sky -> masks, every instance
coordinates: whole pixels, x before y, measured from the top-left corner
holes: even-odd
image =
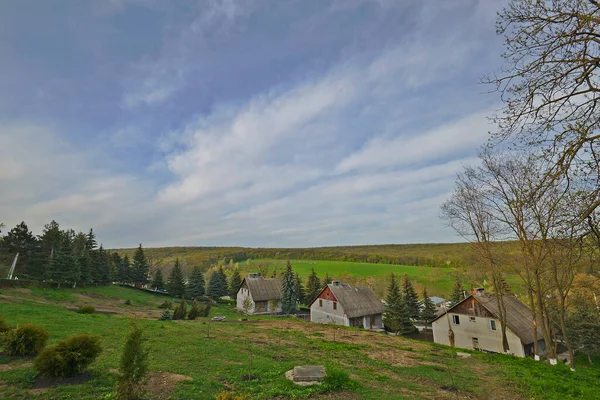
[[[495,34],[495,18],[504,2],[484,0],[290,0],[209,0],[201,1],[125,0],[0,1],[0,221],[9,229],[24,220],[36,235],[52,219],[63,227],[86,231],[92,227],[105,247],[164,246],[217,246],[286,247],[402,243],[453,242],[461,239],[439,219],[441,203],[451,194],[455,176],[467,164],[475,163],[478,150],[492,129],[486,117],[499,108],[499,97],[479,80],[502,67],[502,38]]]

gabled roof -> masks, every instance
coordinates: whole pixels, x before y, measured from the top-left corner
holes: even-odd
[[[529,344],[534,342],[533,331],[533,314],[531,310],[514,296],[506,295],[503,300],[506,311],[506,327],[519,337],[524,344]],[[496,296],[484,294],[479,295],[471,295],[446,311],[451,312],[456,307],[471,298],[475,299],[487,310],[491,313],[498,319],[500,319],[499,314],[497,300]],[[542,333],[538,323],[537,332],[538,340],[542,338]],[[441,312],[432,322],[446,314],[446,312]]]
[[[245,284],[248,288],[254,302],[258,301],[280,300],[282,296],[282,281],[278,278],[264,278],[261,276],[256,276],[254,277],[246,277],[242,283],[241,288]]]
[[[439,305],[444,302],[447,301],[443,298],[435,296],[432,296],[428,298],[433,302],[434,305]]]
[[[385,306],[369,287],[358,287],[354,288],[349,285],[341,283],[333,283],[327,285],[342,307],[347,317],[352,318],[376,314],[382,314],[385,310]]]

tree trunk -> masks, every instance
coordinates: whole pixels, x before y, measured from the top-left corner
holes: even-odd
[[[547,357],[550,359],[555,359],[556,357],[553,344],[551,338],[549,327],[547,324],[547,319],[544,312],[544,302],[542,294],[542,288],[540,279],[540,275],[539,271],[535,271],[534,276],[536,288],[536,296],[537,306],[539,313],[540,317],[540,321],[542,324],[542,333],[547,353]]]

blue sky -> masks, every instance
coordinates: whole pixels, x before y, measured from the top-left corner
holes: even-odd
[[[106,247],[177,245],[237,245],[267,247],[434,242],[459,240],[439,219],[439,207],[452,190],[454,177],[464,164],[474,163],[478,147],[484,143],[491,128],[485,116],[499,108],[499,98],[478,81],[501,66],[502,39],[495,34],[495,16],[503,2],[468,0],[426,1],[367,0],[223,1],[102,0],[86,2],[72,0],[0,2],[0,219],[10,228],[24,219],[36,233],[53,218],[66,227],[85,230],[93,226]]]

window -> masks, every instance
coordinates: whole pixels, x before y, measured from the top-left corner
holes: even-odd
[[[337,302],[333,302],[333,309],[336,310],[337,310]]]
[[[469,316],[469,321],[472,322],[476,322],[476,318],[471,316],[470,318]]]
[[[496,325],[496,321],[494,320],[490,320],[489,323],[490,328],[492,331],[496,331],[497,329]]]
[[[460,320],[458,315],[452,315],[452,320],[454,325],[458,325],[460,324]]]
[[[319,299],[319,307],[322,307],[323,305],[322,301],[323,300]]]

